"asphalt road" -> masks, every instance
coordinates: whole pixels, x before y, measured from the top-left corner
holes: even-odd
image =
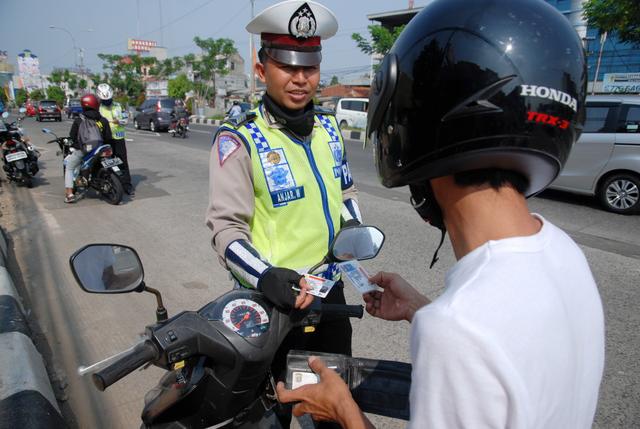
[[[14,258],[9,263],[18,287],[26,301],[37,335],[40,350],[46,355],[58,398],[64,403],[64,412],[74,428],[137,428],[144,395],[163,374],[156,368],[138,371],[101,393],[95,390],[90,381],[75,374],[78,366],[93,363],[128,347],[155,317],[155,299],[149,294],[99,296],[85,293],[76,284],[69,269],[68,258],[77,248],[92,242],[114,242],[136,247],[144,264],[146,284],[161,291],[169,314],[198,308],[229,289],[230,281],[210,247],[210,232],[203,223],[207,203],[209,150],[214,127],[193,125],[188,139],[172,139],[169,134],[130,130],[128,152],[137,195],[114,207],[96,198],[86,198],[74,205],[64,204],[61,160],[39,129],[45,126],[67,135],[71,122],[39,124],[28,118],[23,125],[41,152],[41,172],[33,190],[0,181],[0,220],[10,236]],[[568,232],[580,244],[591,265],[603,298],[607,327],[607,360],[595,428],[636,427],[640,419],[640,296],[640,216],[624,216],[603,212],[592,199],[552,191],[530,201],[531,208]],[[348,154],[360,196],[360,202],[365,222],[379,226],[386,234],[387,240],[379,258],[362,263],[371,274],[379,270],[396,271],[433,298],[440,292],[446,271],[455,261],[449,244],[442,247],[440,261],[431,271],[427,267],[440,236],[436,230],[427,227],[410,208],[406,189],[385,189],[378,184],[370,150],[363,150],[360,142],[348,141]],[[354,355],[366,357],[408,361],[408,324],[383,322],[367,317],[354,321]],[[402,423],[378,418],[379,427],[404,427]],[[357,304],[361,299],[349,288],[347,300]]]

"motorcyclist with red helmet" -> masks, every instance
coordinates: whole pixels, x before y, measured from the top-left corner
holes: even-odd
[[[73,193],[73,173],[76,168],[82,164],[83,157],[86,153],[94,148],[87,147],[87,143],[80,141],[79,134],[79,129],[83,121],[92,121],[97,126],[104,144],[111,144],[112,138],[109,123],[99,112],[100,103],[97,97],[93,94],[86,94],[80,99],[83,113],[76,118],[73,123],[70,132],[70,136],[72,143],[71,153],[65,158],[65,203],[76,203],[76,197]]]
[[[446,275],[443,293],[432,301],[394,273],[379,273],[369,279],[383,289],[364,296],[369,314],[387,320],[408,320],[411,324],[412,379],[410,397],[410,428],[490,427],[495,428],[569,427],[590,428],[593,422],[604,365],[604,317],[599,293],[584,253],[569,236],[540,215],[530,213],[525,199],[543,190],[558,176],[584,124],[587,75],[582,42],[568,20],[551,6],[540,0],[434,0],[410,21],[379,68],[371,88],[367,133],[374,144],[377,171],[386,187],[409,186],[413,206],[424,220],[449,235],[456,262]],[[310,358],[310,366],[320,377],[321,383],[287,391],[280,383],[277,395],[282,402],[298,402],[293,409],[295,416],[307,413],[320,420],[335,420],[347,428],[372,427],[353,399],[344,381],[318,358]]]

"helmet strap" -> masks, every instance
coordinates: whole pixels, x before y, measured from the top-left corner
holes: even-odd
[[[431,269],[438,260],[438,252],[443,244],[446,233],[446,227],[444,223],[442,212],[436,200],[429,182],[424,185],[409,184],[411,195],[410,202],[421,218],[441,231],[441,238],[438,246],[433,255],[429,268]]]

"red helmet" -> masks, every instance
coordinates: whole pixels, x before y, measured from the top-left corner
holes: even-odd
[[[92,109],[93,110],[98,110],[100,104],[98,98],[93,94],[85,94],[81,99],[81,104],[82,108],[84,111]]]

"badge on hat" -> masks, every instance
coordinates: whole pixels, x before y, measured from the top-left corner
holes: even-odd
[[[317,25],[316,19],[309,5],[306,2],[296,10],[290,18],[288,28],[291,35],[297,38],[306,38],[314,36],[316,31]]]

